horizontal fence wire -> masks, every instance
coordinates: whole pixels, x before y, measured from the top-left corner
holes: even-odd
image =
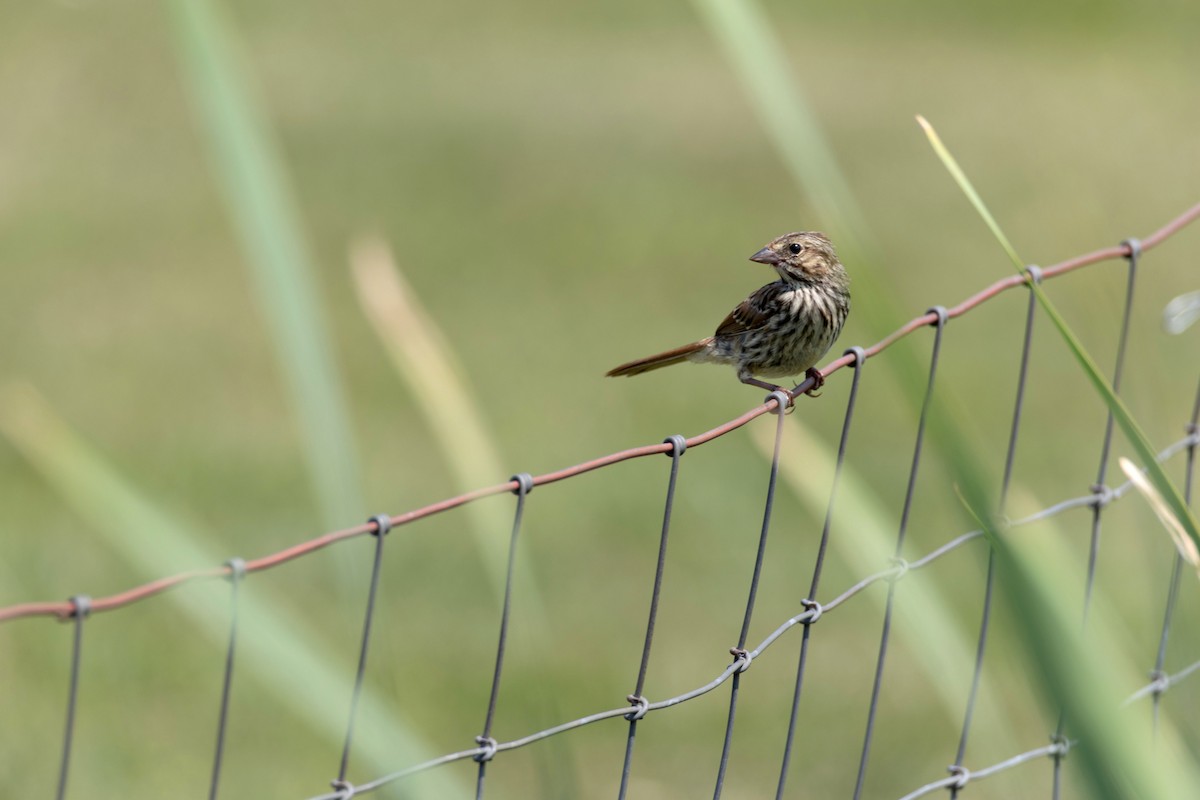
[[[95,599],[91,611],[101,613],[125,606],[193,581],[229,577],[232,569],[227,565],[189,571],[158,579],[117,594]],[[253,573],[269,569],[342,541],[372,533],[375,529],[374,521],[330,532],[269,555],[245,562],[246,573]],[[664,442],[619,451],[552,472],[533,477],[533,487],[550,484],[631,459],[672,452],[672,444]],[[391,517],[390,522],[394,529],[493,495],[518,491],[519,485],[514,478],[506,482],[472,491]],[[878,355],[901,339],[938,321],[938,312],[930,311],[913,319],[858,355],[851,351],[826,365],[820,372],[824,378],[855,363],[856,359],[866,360]],[[1086,253],[1040,270],[1042,281],[1103,261],[1129,257],[1132,251],[1128,243]],[[1032,279],[1027,271],[999,280],[945,312],[948,320],[957,318],[1007,290],[1028,284]],[[72,617],[73,607],[69,600],[15,604],[0,608],[0,623],[23,617],[50,616],[66,619]],[[688,447],[693,448],[730,433],[775,408],[778,403],[773,397],[736,418],[685,440]],[[1200,217],[1200,204],[1196,204],[1139,243],[1143,252],[1154,248]],[[815,387],[815,379],[808,378],[787,393],[793,400]]]
[[[961,767],[955,767],[951,776],[925,785],[904,796],[899,800],[912,800],[932,793],[941,789],[960,790],[972,781],[976,781],[1017,766],[1042,758],[1049,757],[1059,760],[1069,751],[1070,743],[1056,743],[1019,754],[999,763],[972,772]]]
[[[221,768],[236,643],[238,588],[248,574],[272,569],[342,541],[369,534],[377,537],[344,745],[333,791],[312,800],[347,800],[439,766],[467,759],[478,761],[476,797],[482,799],[486,766],[496,755],[604,720],[621,717],[629,722],[619,797],[625,797],[637,725],[645,716],[693,700],[730,682],[732,692],[713,798],[720,798],[733,735],[740,679],[751,663],[794,627],[801,626],[804,633],[777,793],[782,798],[790,759],[812,626],[826,614],[877,583],[888,582],[888,596],[869,711],[854,796],[862,795],[885,662],[893,600],[901,578],[984,536],[981,530],[968,531],[913,561],[901,557],[945,324],[1007,290],[1052,278],[1104,260],[1127,258],[1130,269],[1113,385],[1119,385],[1132,307],[1135,270],[1140,256],[1200,217],[1199,203],[1142,241],[1133,239],[1044,268],[1033,267],[996,282],[951,308],[938,307],[918,316],[869,348],[854,347],[821,370],[826,377],[849,365],[856,368],[839,447],[837,466],[809,594],[798,603],[802,611],[782,623],[753,649],[745,649],[766,550],[778,472],[785,410],[818,382],[810,377],[789,391],[775,391],[760,405],[715,428],[689,438],[674,435],[662,443],[627,449],[535,477],[527,474],[394,516],[380,514],[364,524],[325,534],[255,560],[234,559],[221,566],[178,573],[99,599],[78,595],[66,601],[23,603],[0,608],[0,623],[31,617],[49,617],[75,622],[67,711],[57,796],[65,797],[76,710],[84,625],[88,616],[127,607],[189,582],[227,578],[231,581],[231,620],[210,796],[215,800]],[[655,454],[668,454],[671,466],[647,630],[635,690],[624,707],[603,710],[503,743],[491,737],[509,620],[515,550],[526,498],[533,489],[625,461]],[[517,496],[495,668],[486,719],[476,747],[449,753],[355,786],[347,778],[356,712],[365,674],[385,536],[393,529],[506,491]],[[734,659],[710,682],[664,700],[651,701],[643,695],[662,583],[670,518],[680,460],[684,451],[730,433],[768,412],[779,415],[758,546],[737,646],[730,651]],[[888,567],[863,578],[824,604],[816,598],[835,495],[864,363],[908,335],[930,325],[936,329],[894,558]],[[970,770],[962,764],[986,646],[993,566],[990,562],[972,682],[955,760],[948,777],[924,785],[902,798],[907,800],[948,788],[952,797],[971,782],[1043,757],[1054,760],[1054,797],[1058,796],[1059,765],[1070,747],[1061,723],[1049,746],[1023,752],[991,766]],[[1113,432],[1111,414],[1107,421],[1097,483],[1089,494],[1064,500],[1027,517],[1006,522],[1009,531],[1079,508],[1089,508],[1093,519],[1084,609],[1092,591],[1102,512],[1132,489],[1129,481],[1111,488],[1104,485]],[[1126,703],[1152,696],[1157,720],[1159,698],[1172,686],[1200,670],[1200,661],[1170,675],[1162,671],[1183,562],[1175,559],[1151,682],[1131,695]],[[1020,422],[1035,305],[1031,296],[1027,313],[1016,399],[998,509],[1003,513]],[[1200,388],[1186,435],[1157,454],[1160,462],[1187,451],[1185,498],[1191,499],[1195,453],[1200,441]]]
[[[799,625],[809,626],[875,584],[886,581],[894,583],[913,571],[922,569],[972,541],[986,536],[980,528],[962,534],[916,560],[897,559],[895,565],[863,578],[826,603],[807,601],[805,611],[786,620],[768,635],[753,650],[746,650],[719,674],[706,684],[666,699],[643,703],[642,719],[650,713],[673,707],[707,694],[738,675],[789,631]],[[629,706],[624,706],[594,713],[512,740],[449,753],[408,767],[354,787],[352,792],[335,792],[314,796],[308,800],[341,800],[373,791],[412,775],[450,763],[517,749],[553,736],[609,719],[631,716]],[[1100,496],[1094,493],[1065,500],[1022,518],[1010,521],[1006,527],[1010,530],[1040,522],[1077,508],[1093,509],[1097,504],[1110,505],[1120,500],[1134,487],[1128,480]],[[1200,669],[1198,661],[1175,675],[1152,681],[1129,697],[1125,703],[1150,695],[1159,695]],[[1200,432],[1192,432],[1168,446],[1157,455],[1161,464],[1183,451],[1200,447]],[[1065,748],[1050,747],[1035,751],[1051,757],[1065,753]],[[999,771],[998,767],[972,772],[978,778]],[[939,781],[934,788],[952,785]]]

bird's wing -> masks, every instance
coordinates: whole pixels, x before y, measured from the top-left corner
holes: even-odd
[[[781,294],[788,290],[781,281],[765,285],[757,290],[735,308],[718,327],[715,333],[717,337],[735,336],[739,334],[756,330],[765,326],[770,318],[779,311],[781,300]]]

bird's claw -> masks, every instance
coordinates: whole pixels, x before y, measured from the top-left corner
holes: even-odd
[[[806,379],[813,379],[814,385],[804,392],[807,396],[816,398],[820,396],[819,390],[824,385],[825,381],[824,375],[814,367],[809,367],[805,373]]]

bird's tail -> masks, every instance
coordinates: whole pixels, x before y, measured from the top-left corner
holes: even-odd
[[[631,376],[690,360],[693,355],[703,351],[712,343],[713,339],[709,337],[674,349],[623,364],[606,373],[608,377],[623,376]]]

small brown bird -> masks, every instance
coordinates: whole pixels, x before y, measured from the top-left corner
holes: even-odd
[[[771,391],[783,388],[757,379],[755,375],[770,377],[791,376],[803,372],[816,382],[810,393],[821,387],[825,379],[814,366],[836,340],[850,310],[849,278],[829,239],[820,232],[796,232],[777,237],[749,259],[774,267],[780,279],[758,289],[732,311],[718,327],[713,336],[668,351],[620,365],[608,372],[607,376],[630,376],[686,361],[734,365],[739,381]]]

